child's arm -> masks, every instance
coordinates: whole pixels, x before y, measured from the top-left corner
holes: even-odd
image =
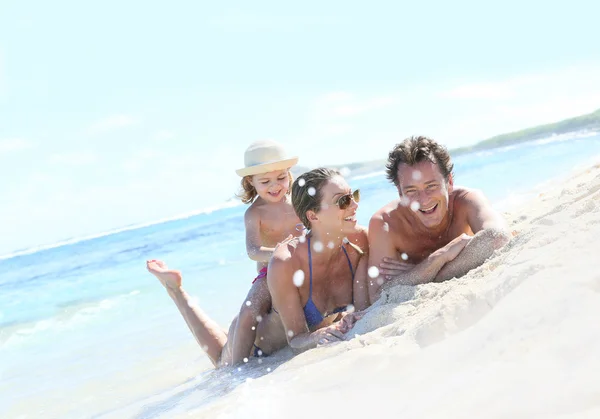
[[[259,262],[268,262],[273,254],[274,248],[266,247],[261,245],[260,224],[260,217],[257,211],[254,211],[253,208],[249,208],[245,214],[246,242],[247,253],[250,259]]]

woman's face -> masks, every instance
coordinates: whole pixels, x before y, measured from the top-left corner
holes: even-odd
[[[285,196],[290,187],[290,180],[288,170],[280,170],[261,174],[259,174],[252,176],[251,182],[257,192],[258,196],[268,202],[278,202],[285,198]]]
[[[341,209],[339,203],[340,198],[352,194],[352,190],[342,176],[333,176],[322,188],[321,192],[322,196],[321,203],[321,208],[317,215],[320,225],[325,229],[329,231],[339,231],[342,233],[349,233],[354,231],[357,222],[356,217],[356,212],[358,208],[358,204],[354,199],[350,199],[350,203],[345,209]],[[349,199],[347,197],[341,201]]]

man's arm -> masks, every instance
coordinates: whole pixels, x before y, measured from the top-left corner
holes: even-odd
[[[443,267],[435,277],[435,281],[439,282],[464,275],[482,264],[498,249],[507,244],[511,237],[503,217],[493,209],[486,198],[480,191],[468,191],[462,198],[457,209],[466,212],[468,224],[475,235],[457,257]]]
[[[460,198],[459,206],[459,210],[466,211],[468,223],[471,229],[475,234],[482,230],[489,229],[496,229],[500,231],[504,231],[508,234],[508,228],[504,219],[501,214],[495,211],[483,193],[477,190],[469,190],[465,195]]]
[[[415,285],[433,281],[444,264],[451,260],[464,248],[467,239],[466,235],[461,236],[442,248],[433,253],[426,259],[411,269],[399,274],[389,275],[381,266],[384,258],[397,260],[398,249],[392,239],[392,235],[397,236],[403,232],[397,231],[390,231],[389,223],[385,222],[383,210],[379,210],[371,219],[368,232],[369,242],[369,299],[372,305],[380,296],[382,285],[388,288],[399,284],[408,285]]]
[[[435,251],[424,260],[411,269],[390,278],[384,286],[387,289],[397,285],[418,285],[434,281],[439,273],[445,265],[453,260],[460,254],[471,239],[472,238],[464,233],[443,247]]]

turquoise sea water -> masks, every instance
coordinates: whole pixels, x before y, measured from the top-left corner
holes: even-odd
[[[198,299],[202,308],[225,328],[236,313],[255,274],[255,265],[246,257],[243,220],[245,206],[238,205],[164,223],[107,234],[88,240],[73,240],[64,245],[3,256],[0,262],[0,417],[90,417],[113,413],[119,416],[119,409],[140,400],[149,400],[157,392],[169,391],[181,376],[194,377],[210,368],[160,284],[145,271],[145,260],[151,258],[163,259],[172,267],[182,270],[186,289]],[[455,184],[481,189],[498,208],[507,209],[524,200],[539,188],[600,160],[600,136],[554,138],[455,158]],[[358,214],[359,222],[366,225],[373,212],[396,196],[396,191],[381,172],[349,180],[352,188],[361,188],[362,199]],[[138,417],[152,417],[148,410],[141,408]],[[214,394],[203,397],[202,404],[208,401]]]

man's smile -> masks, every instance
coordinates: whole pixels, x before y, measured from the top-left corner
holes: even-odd
[[[430,215],[431,214],[437,209],[438,205],[439,204],[435,204],[428,207],[422,207],[418,210],[422,213],[426,215]]]

